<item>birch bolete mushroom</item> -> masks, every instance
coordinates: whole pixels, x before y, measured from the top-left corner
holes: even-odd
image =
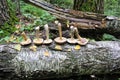
[[[39,26],[35,28],[36,32],[35,35],[36,33],[36,37],[33,41],[34,44],[39,45],[43,43],[43,39],[41,38],[39,38],[39,31],[40,27]]]
[[[62,44],[66,42],[68,40],[64,37],[62,37],[62,32],[61,23],[58,23],[59,36],[60,37],[58,37],[54,39],[56,43]]]
[[[24,34],[26,33],[24,32],[21,34],[24,40],[24,42],[23,40],[20,44],[24,46],[27,45],[31,44],[31,42],[32,42],[30,38],[26,36],[28,35]]]
[[[79,34],[78,30],[75,26],[75,33],[78,39],[77,42],[79,45],[86,45],[87,44],[89,40],[85,38],[82,38]]]
[[[52,43],[52,39],[49,39],[49,28],[47,23],[45,26],[44,24],[44,26],[46,33],[46,40],[44,40],[43,44],[48,44]]]
[[[68,43],[73,44],[77,43],[77,41],[78,40],[74,39],[74,35],[75,31],[74,26],[70,26],[70,32],[71,38],[68,38],[67,41]]]

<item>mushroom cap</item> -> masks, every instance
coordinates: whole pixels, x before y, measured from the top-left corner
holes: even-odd
[[[60,37],[58,37],[54,39],[55,42],[61,44],[65,43],[65,42],[68,40],[64,37],[63,36],[61,40]]]
[[[38,25],[35,29],[35,30],[39,30],[40,28]]]
[[[44,39],[43,44],[48,44],[52,43],[52,39],[47,39],[49,40],[45,40]]]
[[[39,39],[35,38],[33,41],[34,44],[39,45],[43,43],[43,39],[41,38],[37,38]]]
[[[60,22],[56,20],[55,23],[56,24],[58,24]]]
[[[70,29],[73,30],[74,28],[74,26],[70,26]]]
[[[48,24],[45,24],[44,27],[46,29],[48,29]]]
[[[58,23],[58,26],[61,26],[61,23]]]
[[[77,43],[80,45],[86,45],[87,44],[89,40],[85,38],[82,38],[82,40],[77,40]]]
[[[27,45],[31,44],[32,41],[30,41],[32,40],[28,38],[26,41],[22,41],[20,44],[24,46]]]
[[[77,43],[77,39],[73,39],[69,38],[68,37],[67,42],[71,44],[76,44]]]

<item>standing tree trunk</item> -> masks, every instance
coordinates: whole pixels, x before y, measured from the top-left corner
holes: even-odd
[[[98,13],[104,13],[104,0],[95,0],[95,12]]]
[[[73,9],[76,10],[86,11],[89,12],[87,11],[91,12],[100,13],[104,13],[104,1],[102,0],[74,0],[74,4]]]
[[[74,0],[74,4],[73,9],[76,10],[80,10],[82,5],[83,5],[84,1],[85,0]]]
[[[0,25],[2,25],[6,22],[4,21],[8,21],[10,17],[9,11],[7,3],[7,0],[0,0]]]

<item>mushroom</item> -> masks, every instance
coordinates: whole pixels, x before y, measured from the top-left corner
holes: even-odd
[[[59,21],[58,22],[56,19],[55,24],[58,25]]]
[[[44,24],[44,26],[46,33],[46,40],[44,40],[43,44],[48,44],[52,43],[52,39],[49,39],[49,28],[47,23],[45,26]]]
[[[26,36],[25,32],[24,32],[21,34],[24,40],[24,42],[23,40],[20,44],[24,46],[27,45],[28,45],[32,42],[31,39]]]
[[[82,38],[79,34],[78,30],[75,26],[75,32],[78,39],[77,42],[79,45],[86,45],[87,44],[89,40],[85,38]]]
[[[39,45],[43,43],[43,39],[41,38],[39,38],[39,31],[40,27],[39,26],[35,28],[36,32],[36,37],[33,41],[34,44]]]
[[[60,37],[58,37],[54,39],[56,43],[62,44],[66,42],[68,40],[64,37],[62,37],[62,32],[61,23],[58,23],[59,36]]]
[[[70,32],[71,38],[68,38],[67,41],[68,43],[73,44],[77,43],[77,41],[78,40],[74,39],[74,33],[75,31],[74,26],[70,26]]]

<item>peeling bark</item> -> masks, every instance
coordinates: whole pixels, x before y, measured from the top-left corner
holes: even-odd
[[[35,79],[45,79],[64,78],[73,76],[88,75],[94,75],[99,76],[103,74],[104,75],[119,75],[120,73],[120,54],[119,56],[120,50],[120,42],[114,41],[102,41],[98,42],[90,42],[85,46],[81,46],[81,49],[79,50],[74,50],[75,45],[70,45],[68,44],[62,45],[63,50],[61,51],[56,51],[54,48],[54,43],[53,45],[45,46],[39,46],[36,52],[30,51],[29,48],[23,46],[21,51],[15,51],[17,50],[13,49],[14,45],[1,45],[0,48],[0,61],[1,59],[0,69],[1,73],[0,74],[3,75],[5,74],[9,77],[6,77],[0,76],[1,80],[2,79],[8,78],[13,80],[17,78],[20,79],[26,79],[30,80]],[[44,53],[44,52],[48,51],[49,52],[49,56],[45,56]],[[72,51],[71,52],[67,52],[68,47],[69,49],[70,47]]]

